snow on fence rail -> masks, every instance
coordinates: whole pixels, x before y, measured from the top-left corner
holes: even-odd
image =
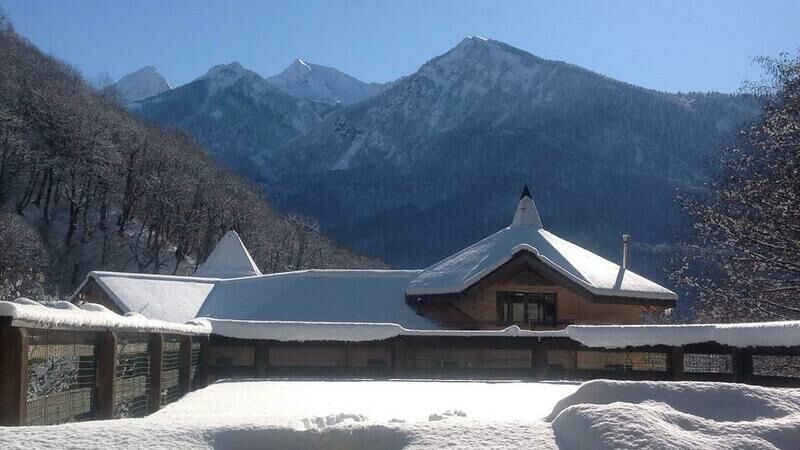
[[[0,302],[0,425],[45,425],[95,419],[144,416],[175,400],[189,391],[201,386],[204,378],[196,375],[203,369],[199,346],[206,341],[209,329],[202,324],[176,324],[151,320],[139,315],[118,315],[99,305],[87,304],[80,307],[59,301],[50,308],[23,298],[13,302]]]
[[[800,385],[800,322],[784,322],[741,324],[673,325],[570,326],[560,331],[529,331],[513,326],[500,330],[410,330],[391,323],[277,322],[229,320],[203,318],[197,320],[213,329],[209,347],[208,372],[212,379],[233,377],[294,376],[497,378],[610,378],[663,380],[676,379],[749,382],[770,385]]]
[[[791,347],[800,346],[800,321],[724,324],[656,325],[571,325],[562,330],[550,331],[537,331],[523,330],[515,325],[499,330],[413,330],[391,323],[303,322],[277,321],[254,321],[207,318],[200,318],[193,322],[209,329],[216,335],[244,339],[258,339],[288,342],[329,341],[358,342],[382,340],[402,336],[478,337],[569,338],[587,347],[613,349],[617,348],[651,346],[679,346],[712,342],[727,346],[740,348],[755,347]]]

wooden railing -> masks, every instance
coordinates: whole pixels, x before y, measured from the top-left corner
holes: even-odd
[[[800,386],[800,347],[769,347],[737,348],[710,342],[680,346],[654,346],[614,349],[592,348],[566,337],[480,336],[400,336],[387,340],[357,343],[349,342],[287,342],[235,339],[212,335],[210,340],[207,373],[211,380],[241,377],[310,377],[500,379],[549,380],[565,379],[582,380],[602,378],[637,380],[685,380],[737,382],[774,386]]]
[[[43,329],[14,326],[7,320],[0,323],[0,425],[46,425],[84,420],[139,417],[152,413],[186,393],[203,385],[201,348],[209,340],[204,336],[132,332],[99,331],[79,329]]]
[[[697,380],[800,387],[800,347],[735,347],[708,342],[679,346],[654,345],[611,349],[590,347],[564,336],[420,334],[400,335],[389,339],[365,342],[289,342],[230,338],[216,335],[204,336],[78,329],[44,329],[23,327],[0,321],[0,425],[44,425],[86,420],[146,416],[187,393],[220,378],[291,378],[296,377],[390,379],[469,379],[584,380],[602,378],[630,380]]]

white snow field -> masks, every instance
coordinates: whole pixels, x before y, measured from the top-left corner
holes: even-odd
[[[760,388],[737,384],[680,382],[622,382],[602,380],[579,384],[564,382],[549,383],[433,381],[252,381],[221,382],[190,394],[148,418],[89,422],[43,427],[0,428],[0,448],[93,448],[204,449],[369,449],[472,448],[593,449],[694,449],[698,448],[793,449],[800,443],[800,390]]]

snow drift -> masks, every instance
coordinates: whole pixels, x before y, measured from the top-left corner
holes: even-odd
[[[580,449],[631,449],[648,448],[671,449],[706,448],[725,449],[782,449],[795,448],[800,440],[800,390],[776,389],[736,384],[689,382],[638,382],[595,380],[583,384],[576,392],[561,400],[548,417],[552,424],[558,446],[563,450]]]

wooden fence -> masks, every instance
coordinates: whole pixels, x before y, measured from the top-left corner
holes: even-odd
[[[209,342],[206,374],[211,381],[223,378],[296,377],[496,379],[550,380],[567,379],[688,380],[750,383],[768,386],[800,386],[800,347],[774,347],[736,348],[709,342],[675,347],[665,346],[631,347],[620,349],[591,348],[565,337],[475,336],[401,336],[387,340],[356,343],[334,342],[287,342],[235,339],[212,335]]]
[[[633,380],[689,380],[749,383],[770,386],[800,387],[800,347],[761,347],[737,348],[710,342],[680,346],[656,346],[609,349],[588,347],[566,337],[506,336],[402,336],[371,342],[285,342],[171,334],[29,328],[14,326],[8,321],[0,323],[0,425],[44,425],[86,420],[146,416],[189,392],[220,378],[304,378],[417,379],[461,379],[582,380],[602,378]]]
[[[171,334],[103,331],[89,331],[81,329],[43,329],[12,326],[10,321],[0,322],[0,425],[46,425],[87,420],[145,416],[176,400],[189,391],[204,386],[203,366],[201,355],[208,337]]]

